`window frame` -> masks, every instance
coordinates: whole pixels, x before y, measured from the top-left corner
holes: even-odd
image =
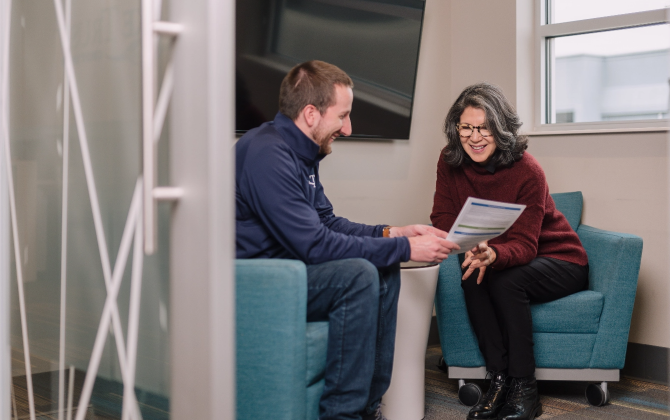
[[[534,17],[535,41],[534,49],[535,53],[535,103],[533,132],[527,134],[540,135],[577,134],[619,132],[649,132],[670,131],[669,118],[657,119],[609,121],[563,123],[547,123],[551,95],[554,90],[554,86],[547,86],[548,81],[554,82],[550,73],[552,69],[548,62],[548,39],[565,36],[576,35],[647,26],[666,23],[670,22],[670,9],[658,9],[619,15],[600,17],[574,21],[550,24],[549,10],[552,0],[537,0]]]

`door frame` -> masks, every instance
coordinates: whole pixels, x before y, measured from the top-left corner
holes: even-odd
[[[10,274],[10,241],[11,235],[9,201],[6,171],[4,147],[0,147],[0,419],[6,419],[12,412],[11,398],[12,388],[10,329],[10,285],[12,280]],[[5,49],[9,47],[8,43],[9,26],[8,24],[10,17],[8,0],[0,0],[0,144],[4,144],[5,132],[3,128],[4,121],[8,121],[8,107],[9,94],[6,90],[5,81],[8,64],[5,60]]]
[[[235,298],[234,275],[235,239],[234,231],[235,193],[233,148],[234,142],[234,52],[235,0],[169,0],[170,21],[184,25],[175,50],[175,80],[170,121],[171,184],[184,190],[184,195],[172,213],[170,262],[171,284],[171,415],[173,419],[235,419]]]

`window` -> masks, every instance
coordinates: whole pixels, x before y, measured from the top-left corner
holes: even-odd
[[[667,21],[667,10],[670,0],[538,0],[542,3],[539,11],[538,42],[540,80],[539,95],[541,114],[538,122],[546,129],[549,125],[571,128],[580,123],[586,128],[638,127],[667,127],[670,63],[670,27]]]

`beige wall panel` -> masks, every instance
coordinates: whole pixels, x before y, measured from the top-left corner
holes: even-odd
[[[515,45],[516,35],[515,23],[516,19],[515,0],[458,0],[451,2],[451,29],[452,71],[451,76],[452,102],[466,86],[479,82],[489,82],[500,86],[511,101],[516,103],[516,75],[515,71],[516,49]]]

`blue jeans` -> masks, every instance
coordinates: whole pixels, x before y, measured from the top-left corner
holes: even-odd
[[[389,386],[392,372],[400,278],[399,264],[378,269],[365,259],[345,259],[307,266],[308,288],[307,322],[329,321],[329,329],[325,386],[320,402],[320,419],[360,419],[362,414],[373,412]]]

